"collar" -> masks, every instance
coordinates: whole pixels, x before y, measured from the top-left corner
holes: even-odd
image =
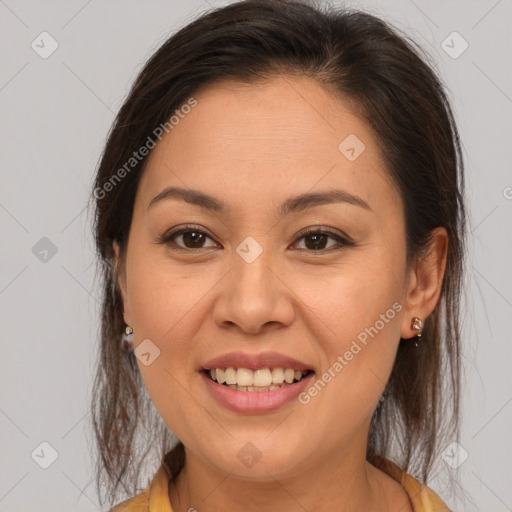
[[[124,502],[113,508],[110,512],[173,512],[169,499],[168,489],[170,478],[170,473],[166,466],[162,463],[159,468],[153,479],[144,492]],[[432,489],[421,483],[411,475],[404,472],[393,462],[386,459],[381,459],[380,468],[404,487],[409,496],[414,512],[451,512],[440,498]]]

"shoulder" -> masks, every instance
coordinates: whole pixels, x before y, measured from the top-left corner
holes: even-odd
[[[446,505],[436,493],[432,489],[421,483],[412,476],[408,474],[403,473],[402,478],[402,484],[408,493],[412,503],[414,512],[450,512],[449,508]]]
[[[379,465],[381,470],[386,473],[402,485],[409,497],[413,512],[450,512],[450,510],[437,494],[432,489],[418,481],[415,477],[401,470],[399,466],[388,460],[383,460]]]
[[[145,512],[149,511],[149,493],[147,488],[145,491],[137,495],[118,504],[112,508],[109,512]]]
[[[152,480],[143,492],[114,506],[109,512],[172,512],[168,493],[169,473],[164,463],[162,463]]]

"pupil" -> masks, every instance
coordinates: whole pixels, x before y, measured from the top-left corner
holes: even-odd
[[[319,241],[318,239],[321,238],[325,239],[322,241],[325,241],[326,236],[322,234],[318,234],[316,235],[311,235],[307,238],[315,240],[312,245],[313,245],[312,249],[319,249],[318,245]],[[325,246],[325,244],[321,244],[320,250],[321,248],[322,250]],[[310,248],[312,247],[307,247]]]
[[[192,238],[192,244],[196,244],[199,241],[200,241],[200,239],[202,235],[203,234],[195,232],[191,231],[193,232],[189,232],[184,235],[185,238]],[[199,238],[199,240],[197,238],[195,239],[193,238],[197,237]],[[195,237],[194,236],[195,234]]]

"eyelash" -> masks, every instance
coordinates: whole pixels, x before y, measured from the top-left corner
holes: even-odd
[[[306,251],[312,253],[324,253],[337,251],[342,249],[345,247],[354,246],[355,244],[346,237],[344,237],[334,232],[320,228],[312,227],[306,229],[300,233],[297,241],[312,235],[326,235],[341,244],[341,247],[315,250],[299,249],[297,250]],[[187,225],[184,227],[179,229],[165,234],[156,241],[159,244],[168,246],[169,248],[173,250],[189,252],[194,251],[196,252],[202,249],[208,249],[211,247],[193,249],[184,247],[177,246],[175,241],[173,239],[181,235],[191,232],[202,234],[211,239],[211,237],[204,231],[193,225]]]

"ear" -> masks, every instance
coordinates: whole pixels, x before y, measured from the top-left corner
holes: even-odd
[[[431,239],[426,251],[419,256],[409,272],[401,332],[401,337],[405,339],[414,337],[418,332],[411,327],[413,317],[419,317],[424,320],[432,313],[440,298],[446,263],[449,238],[446,230],[443,226],[432,230]]]
[[[121,297],[123,306],[123,314],[124,320],[126,324],[132,326],[131,317],[131,312],[127,296],[127,292],[125,266],[121,261],[120,254],[120,248],[118,243],[115,240],[113,243],[113,259],[112,264],[114,271],[114,277],[119,287],[121,293]]]

